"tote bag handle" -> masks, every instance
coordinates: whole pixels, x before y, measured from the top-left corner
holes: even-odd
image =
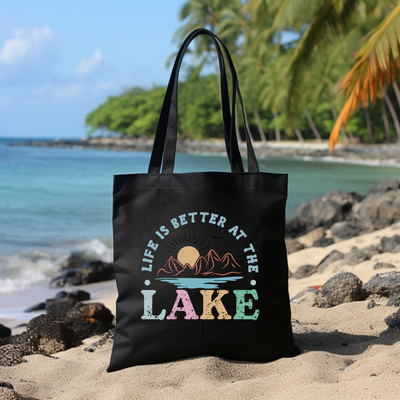
[[[220,65],[221,83],[221,97],[224,126],[224,132],[226,148],[231,167],[231,172],[244,172],[243,165],[239,150],[235,129],[235,122],[233,117],[235,110],[236,93],[242,106],[242,115],[246,123],[246,118],[236,72],[228,50],[221,40],[214,34],[206,29],[202,28],[194,31],[186,38],[179,51],[175,61],[161,111],[149,167],[149,173],[160,173],[162,158],[163,160],[163,166],[162,173],[172,173],[174,165],[177,135],[177,90],[179,70],[183,57],[184,53],[192,40],[200,34],[205,34],[211,37],[215,44]],[[245,133],[247,145],[248,167],[248,172],[259,172],[259,168],[251,142],[250,136],[245,123]],[[223,48],[232,74],[232,115],[229,111],[229,95],[227,87],[224,59],[219,44]]]
[[[247,120],[241,95],[238,84],[238,80],[234,66],[229,51],[221,40],[212,32],[202,28],[193,32],[188,37],[189,42],[202,33],[211,37],[216,46],[217,53],[222,62],[220,62],[221,84],[221,89],[222,93],[221,98],[224,113],[224,102],[227,102],[226,106],[229,112],[229,95],[227,87],[224,60],[219,46],[223,47],[231,71],[233,83],[232,116],[229,114],[229,120],[231,124],[229,130],[224,128],[225,143],[232,172],[244,172],[243,165],[238,146],[236,132],[234,115],[235,109],[235,95],[237,92],[241,106],[244,123],[244,129],[247,145],[248,167],[249,172],[259,172],[258,163],[252,145],[249,133],[247,129]],[[169,115],[167,135],[164,151],[163,172],[169,173],[173,172],[176,148],[177,134],[177,87],[174,86],[173,94],[171,104],[171,110]],[[178,77],[176,74],[175,85],[178,84]],[[180,62],[182,62],[183,54],[180,54]],[[224,90],[227,92],[224,97]],[[184,49],[188,47],[183,45]],[[229,131],[229,135],[225,134]]]
[[[177,54],[174,64],[161,111],[159,119],[148,172],[151,173],[160,173],[161,163],[164,155],[164,159],[163,172],[172,172],[175,158],[177,130],[177,88],[175,84],[178,80],[179,69],[182,62],[183,56],[188,46],[201,29],[197,29],[186,38]],[[220,75],[221,93],[224,134],[227,149],[230,147],[228,142],[231,122],[231,117],[229,107],[229,97],[224,60],[221,52],[217,51],[220,68]],[[172,121],[171,114],[175,115],[175,123]],[[168,142],[169,146],[165,146],[166,138],[169,138]],[[165,165],[165,160],[170,160],[167,167]],[[163,154],[166,147],[168,147],[167,154]],[[211,36],[216,46],[218,42]]]

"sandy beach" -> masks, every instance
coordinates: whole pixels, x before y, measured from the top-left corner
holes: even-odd
[[[0,367],[0,381],[9,382],[24,399],[208,399],[397,399],[400,391],[400,332],[398,328],[389,331],[384,319],[398,310],[396,306],[386,306],[387,297],[374,297],[376,305],[372,309],[368,305],[371,299],[342,304],[331,308],[312,307],[312,294],[292,303],[292,323],[296,345],[302,350],[299,356],[266,363],[250,363],[227,360],[216,357],[199,357],[161,364],[135,367],[111,373],[106,373],[112,346],[111,339],[101,346],[93,346],[101,337],[95,336],[84,340],[84,345],[50,356],[32,355],[25,357],[26,361],[13,367]],[[289,278],[290,297],[294,296],[309,286],[319,286],[339,272],[352,272],[364,282],[377,273],[389,272],[392,268],[373,269],[378,262],[388,262],[400,270],[400,252],[376,254],[371,259],[355,265],[330,266],[322,272],[300,279]],[[289,267],[293,274],[302,264],[318,264],[328,254],[335,250],[346,253],[356,246],[361,248],[379,243],[382,237],[390,237],[400,234],[400,222],[386,228],[341,241],[324,248],[310,247],[288,255]],[[96,299],[115,312],[116,287],[106,288],[114,282],[86,285],[87,291],[104,284],[103,291]],[[0,387],[0,397],[13,399],[14,391]]]

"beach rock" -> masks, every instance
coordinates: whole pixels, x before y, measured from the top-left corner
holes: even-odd
[[[323,227],[318,227],[301,236],[297,238],[297,241],[304,245],[305,247],[309,247],[312,246],[315,241],[323,237],[326,229]]]
[[[68,269],[61,275],[52,279],[50,283],[50,287],[55,287],[74,286],[103,281],[110,280],[115,278],[114,272],[114,268],[112,263],[106,263],[99,260],[84,263],[83,265],[75,269]]]
[[[40,303],[38,303],[25,309],[24,312],[28,313],[31,312],[45,310],[46,308],[46,303],[42,302]]]
[[[11,334],[11,329],[7,327],[2,324],[0,324],[0,338],[6,338],[10,336]]]
[[[75,290],[77,291],[69,292],[61,291],[57,293],[55,297],[55,299],[68,297],[73,299],[77,301],[81,301],[90,300],[90,293],[87,292],[82,290]]]
[[[344,256],[342,263],[342,265],[356,265],[366,260],[369,260],[371,257],[368,251],[364,251],[355,247],[348,253]]]
[[[305,246],[299,242],[295,239],[286,238],[285,240],[286,244],[287,252],[289,254],[296,252],[303,249]]]
[[[0,381],[0,388],[5,387],[3,388],[14,389],[12,384],[7,382],[4,382]]]
[[[26,361],[23,357],[32,353],[23,346],[11,344],[8,344],[0,347],[0,366],[4,367],[16,365]]]
[[[86,262],[91,260],[86,257],[85,256],[83,252],[72,252],[70,256],[63,262],[61,264],[61,268],[64,269],[74,269],[79,267]]]
[[[286,230],[286,236],[292,238],[297,237],[318,227],[322,227],[327,228],[331,227],[334,223],[346,220],[350,214],[352,207],[361,201],[362,197],[356,193],[335,190],[328,193],[323,197],[315,199],[310,202],[302,204],[298,209],[295,217],[287,223]]]
[[[326,247],[334,243],[335,242],[333,238],[322,237],[322,238],[316,240],[312,245],[312,247]]]
[[[368,192],[366,197],[367,197],[371,194],[377,193],[381,193],[381,194],[391,190],[395,190],[400,188],[400,180],[394,179],[390,180],[384,180],[379,183],[376,187],[372,189]]]
[[[71,328],[64,322],[52,316],[46,315],[41,315],[35,318],[34,318],[28,323],[26,331],[19,335],[12,337],[12,344],[20,345],[27,354],[39,353],[44,354],[52,354],[61,351],[63,351],[81,344],[81,343]]]
[[[362,281],[355,275],[351,273],[347,272],[343,272],[335,275],[331,278],[323,285],[321,290],[322,294],[325,298],[330,307],[332,307],[344,303],[362,300],[365,297],[362,291]]]
[[[388,268],[395,269],[396,267],[392,264],[384,262],[380,262],[380,263],[375,264],[373,268],[375,269]]]
[[[389,330],[390,329],[400,328],[400,309],[396,312],[394,313],[385,318],[385,322],[388,326]]]
[[[5,400],[23,400],[23,396],[22,398],[17,392],[15,392],[13,387],[10,383],[6,382],[0,382],[0,399]]]
[[[317,269],[319,273],[321,273],[332,263],[336,261],[344,258],[344,254],[336,250],[334,250],[330,253],[318,264]]]
[[[65,317],[66,322],[74,331],[80,340],[91,336],[102,334],[113,327],[112,322],[114,317],[110,310],[100,303],[86,303],[88,304],[77,303],[72,309],[68,311]]]
[[[375,308],[373,307],[380,305],[378,304],[373,300],[370,300],[367,305],[367,309],[370,309]]]
[[[381,238],[381,247],[380,251],[383,253],[388,252],[395,253],[400,252],[400,235],[395,235],[391,237],[390,238],[386,237]]]
[[[307,264],[308,265],[303,265],[298,268],[292,276],[292,278],[296,279],[300,279],[311,275],[317,271],[317,269],[315,265],[311,265]]]
[[[74,298],[70,297],[62,297],[64,298],[48,299],[46,301],[46,307],[47,315],[48,315],[64,320],[65,317],[68,311],[75,305],[77,301]]]
[[[293,239],[301,234],[305,229],[305,225],[300,223],[300,222],[297,216],[287,221],[285,231],[286,242],[290,239]]]
[[[380,246],[374,245],[369,245],[371,246],[367,246],[360,249],[361,252],[365,254],[368,258],[369,259],[371,259],[373,255],[379,254],[380,252]]]
[[[400,295],[392,295],[394,296],[390,296],[388,302],[387,301],[386,306],[391,306],[400,307]]]
[[[400,272],[396,271],[389,272],[377,274],[370,278],[368,282],[363,285],[363,289],[369,294],[374,294],[387,297],[400,294]]]
[[[363,231],[371,231],[384,228],[400,220],[400,189],[396,189],[384,192],[375,192],[367,196],[361,203],[357,211],[353,216],[355,218],[357,226]]]
[[[359,234],[359,230],[355,225],[353,222],[345,221],[341,221],[343,222],[338,222],[332,225],[331,230],[332,234],[335,238],[340,239],[342,240],[351,238],[358,235]]]

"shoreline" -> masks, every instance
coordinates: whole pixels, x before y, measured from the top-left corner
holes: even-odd
[[[273,141],[261,142],[253,142],[255,153],[260,159],[268,157],[279,157],[300,158],[306,161],[311,160],[320,160],[330,162],[345,162],[358,164],[394,166],[400,167],[400,143],[382,144],[366,144],[348,145],[338,144],[333,155],[329,152],[328,143],[287,141],[277,142]],[[56,148],[86,149],[124,151],[140,151],[151,152],[153,144],[153,139],[137,138],[89,138],[78,140],[63,140],[43,141],[11,142],[7,143],[8,146],[30,146]],[[225,154],[225,144],[223,139],[199,140],[185,140],[177,140],[177,152],[183,154],[209,155],[214,154]],[[242,155],[246,155],[246,145],[242,141],[239,145]]]
[[[97,333],[83,339],[83,344],[75,344],[65,351],[56,350],[43,354],[33,353],[23,354],[17,344],[0,345],[0,378],[7,386],[0,386],[0,397],[23,400],[56,398],[61,399],[168,399],[207,398],[230,399],[264,399],[268,398],[317,400],[322,398],[337,399],[397,399],[400,388],[398,355],[400,348],[400,179],[393,179],[381,182],[364,196],[353,193],[335,190],[300,206],[295,216],[286,226],[289,271],[288,288],[292,316],[291,321],[295,344],[302,351],[298,356],[267,362],[234,361],[220,357],[206,355],[158,364],[141,365],[110,373],[106,372],[112,348],[114,331],[108,327],[103,336]],[[0,295],[0,311],[18,305],[18,311],[32,304],[55,296],[56,292],[82,290],[89,292],[91,299],[78,307],[93,307],[102,302],[114,315],[117,296],[116,280],[110,280],[84,285],[40,288],[40,284],[29,292],[16,292]],[[12,334],[21,333],[25,328],[20,319],[0,319],[1,323],[13,329]],[[37,316],[37,312],[25,315],[27,321]],[[269,322],[268,329],[274,329],[274,319]],[[86,314],[86,322],[95,314]],[[36,341],[35,332],[30,338]],[[330,215],[333,206],[335,216]]]

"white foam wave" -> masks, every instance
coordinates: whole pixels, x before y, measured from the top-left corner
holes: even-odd
[[[89,241],[66,245],[60,245],[59,247],[40,249],[28,249],[0,254],[0,293],[12,292],[26,289],[31,286],[40,282],[48,282],[53,277],[57,275],[66,264],[69,257],[74,254],[78,254],[83,261],[96,260],[100,259],[105,262],[112,262],[113,255],[112,251],[106,244],[104,240],[94,239]]]
[[[341,157],[325,156],[321,157],[307,156],[300,157],[300,159],[304,161],[321,161],[337,163],[352,164],[358,165],[373,166],[380,167],[378,166],[387,167],[395,167],[400,168],[400,164],[394,159],[381,160],[371,159],[350,159]]]

